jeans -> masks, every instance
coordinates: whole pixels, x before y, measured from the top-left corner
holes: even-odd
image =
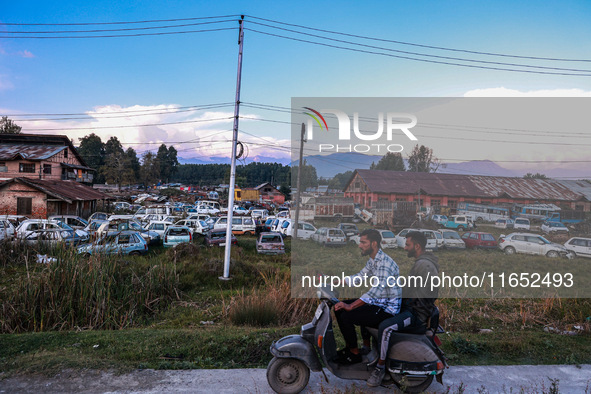
[[[365,304],[350,311],[340,310],[335,312],[339,327],[345,340],[347,347],[352,348],[357,348],[358,346],[355,325],[359,325],[368,327],[377,328],[384,319],[392,318],[392,315],[386,312],[381,308],[377,306],[368,304]],[[350,304],[356,300],[347,300],[342,302]]]

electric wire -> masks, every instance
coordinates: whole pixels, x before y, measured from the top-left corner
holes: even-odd
[[[278,24],[327,33],[369,40],[384,42],[410,46],[447,51],[458,52],[481,55],[504,57],[535,60],[559,61],[570,62],[591,62],[589,59],[580,59],[558,58],[549,57],[529,56],[506,54],[462,49],[428,45],[414,43],[366,36],[347,33],[324,29],[315,28],[307,26],[258,17],[250,15],[245,15],[250,18],[261,20]]]
[[[257,33],[274,37],[301,42],[316,45],[339,49],[355,52],[370,54],[403,59],[417,61],[427,63],[455,66],[479,69],[525,73],[532,74],[552,75],[571,76],[580,76],[589,77],[591,74],[569,73],[544,71],[526,70],[498,67],[474,65],[425,59],[380,52],[347,47],[331,44],[324,43],[292,37],[262,31],[245,27],[243,29]]]
[[[119,38],[132,37],[155,36],[198,33],[209,32],[225,31],[230,30],[236,30],[238,27],[229,27],[227,28],[208,29],[198,30],[191,30],[175,32],[166,32],[144,33],[112,35],[100,35],[78,36],[4,36],[0,35],[0,38],[9,39],[76,39],[99,38]]]
[[[460,58],[455,57],[427,54],[416,52],[404,51],[388,48],[358,43],[350,41],[336,39],[324,36],[301,32],[295,30],[272,26],[255,22],[250,22],[250,23],[285,31],[291,32],[308,36],[327,40],[346,44],[360,46],[366,48],[382,50],[410,55],[423,56],[431,58],[453,60],[476,63],[499,65],[522,67],[562,71],[585,72],[591,72],[591,70],[587,70],[564,68],[541,66],[529,65],[514,63],[497,62],[491,61],[480,60]]]

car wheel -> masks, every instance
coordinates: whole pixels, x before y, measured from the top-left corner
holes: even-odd
[[[504,251],[507,255],[512,255],[516,253],[516,251],[514,247],[509,246],[505,248]]]
[[[138,256],[142,254],[138,251],[133,251],[128,254],[131,256]]]
[[[457,228],[458,232],[463,232],[464,231],[464,227],[462,226],[460,226]]]
[[[555,251],[549,251],[546,255],[547,257],[554,258],[559,257],[559,253]]]

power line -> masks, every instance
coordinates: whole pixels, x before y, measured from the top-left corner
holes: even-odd
[[[230,20],[212,21],[206,22],[192,23],[188,24],[172,25],[151,26],[143,27],[126,28],[114,29],[104,29],[82,30],[63,30],[41,31],[4,31],[1,33],[8,34],[51,34],[74,33],[97,33],[112,32],[135,31],[145,30],[166,29],[184,27],[213,24],[223,23],[230,22],[234,22],[237,20],[234,19]]]
[[[179,107],[176,109],[165,110],[161,109],[156,109],[132,111],[122,111],[112,112],[115,114],[124,114],[122,115],[105,116],[110,114],[95,113],[92,115],[88,115],[81,117],[46,118],[28,119],[16,119],[14,115],[7,115],[13,118],[13,120],[21,122],[42,121],[74,120],[95,119],[127,118],[134,117],[155,115],[168,114],[175,114],[187,112],[194,112],[202,110],[208,110],[222,108],[235,105],[232,103],[226,103],[226,104],[203,106]],[[16,115],[16,117],[21,116],[33,116],[31,115]],[[144,113],[132,114],[135,112],[146,112]],[[153,111],[163,111],[161,112],[151,112]],[[182,108],[189,108],[187,109],[180,109]]]
[[[301,39],[257,30],[250,28],[244,28],[247,30],[257,33],[274,37],[306,43],[355,52],[371,54],[422,62],[427,63],[449,65],[462,67],[500,71],[518,72],[523,73],[550,75],[573,76],[582,76],[586,77],[591,76],[591,74],[587,74],[567,73],[543,71],[523,70],[499,67],[473,65],[424,59],[387,53],[345,47],[337,45],[317,42],[315,41]]]
[[[548,57],[527,56],[487,52],[453,48],[420,44],[407,42],[373,37],[358,35],[335,31],[310,27],[306,26],[268,19],[247,15],[250,18],[271,22],[283,25],[291,26],[316,31],[352,37],[383,42],[387,42],[397,44],[433,49],[482,55],[515,58],[521,59],[554,61],[575,62],[591,62],[591,60],[585,59],[552,58]]]
[[[423,56],[431,58],[462,61],[467,62],[487,64],[511,66],[562,71],[585,72],[591,72],[591,70],[587,70],[563,68],[540,66],[519,64],[517,63],[509,63],[499,62],[480,60],[460,58],[454,57],[434,55],[415,52],[404,51],[388,48],[358,43],[350,41],[341,40],[319,35],[301,32],[294,30],[269,25],[255,22],[251,22],[251,23],[271,28],[290,32],[327,40],[347,44],[359,46],[366,48],[375,49],[411,55]]]
[[[11,39],[75,39],[80,38],[84,39],[89,38],[116,38],[129,37],[152,36],[168,35],[183,34],[187,34],[207,32],[212,32],[230,30],[236,30],[236,27],[231,27],[227,28],[208,29],[200,30],[191,30],[175,32],[168,32],[146,33],[127,34],[115,35],[100,35],[78,36],[10,36],[0,36],[0,38]]]
[[[214,16],[200,17],[184,18],[166,19],[152,20],[130,21],[104,22],[97,22],[75,23],[8,23],[2,22],[0,25],[19,26],[80,26],[103,25],[135,24],[151,23],[174,22],[197,20],[210,19],[228,18],[235,17],[239,17],[242,15],[236,14],[231,15]]]

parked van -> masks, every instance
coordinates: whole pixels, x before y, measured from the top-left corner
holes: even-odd
[[[523,229],[529,231],[531,226],[530,225],[530,220],[526,218],[523,218],[519,217],[514,220],[514,228],[517,229]]]
[[[239,235],[254,235],[256,231],[256,225],[254,220],[250,217],[232,217],[232,233]],[[214,229],[226,229],[228,225],[228,217],[221,217],[217,219],[214,225]]]
[[[311,224],[306,222],[298,222],[298,229],[297,233],[299,239],[310,239],[311,235],[315,233],[317,229]],[[289,220],[284,221],[281,228],[281,232],[287,236],[293,237],[294,227],[295,221],[291,219],[287,219]]]

